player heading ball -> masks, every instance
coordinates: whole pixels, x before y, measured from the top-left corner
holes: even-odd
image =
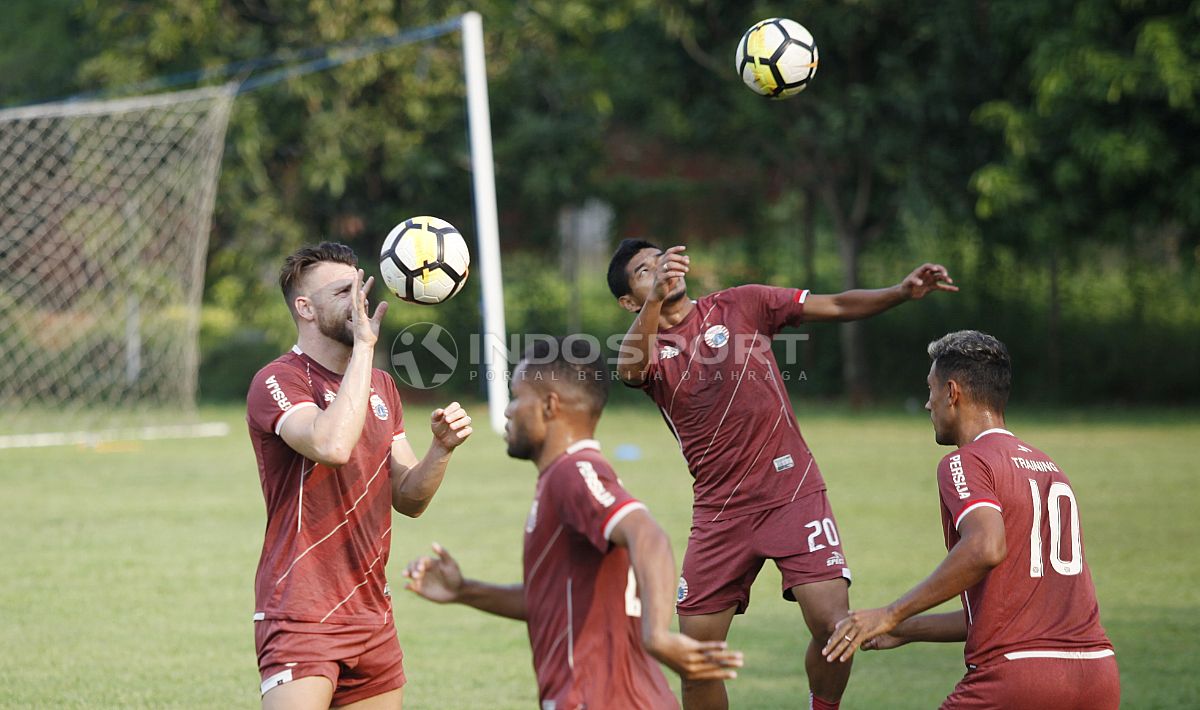
[[[371,708],[400,709],[405,675],[384,571],[391,546],[391,509],[413,518],[421,515],[437,492],[453,451],[472,433],[471,419],[457,402],[435,410],[431,418],[432,441],[425,456],[418,460],[408,441],[400,396],[390,375],[371,364],[387,302],[381,302],[370,316],[367,299],[374,279],[364,279],[353,251],[345,245],[327,242],[287,256],[279,283],[297,329],[297,345],[259,371],[251,383],[247,400],[247,418],[267,510],[266,532],[255,583],[255,638],[264,708],[329,708],[371,699]]]
[[[698,639],[725,640],[733,617],[748,608],[751,585],[766,559],[772,559],[782,574],[782,597],[799,603],[812,637],[804,656],[813,706],[819,710],[837,707],[848,680],[850,665],[826,663],[820,652],[835,624],[847,613],[850,572],[821,472],[801,435],[774,356],[768,347],[743,359],[718,357],[715,353],[744,338],[772,337],[784,328],[807,322],[858,320],[937,291],[956,291],[944,266],[924,263],[893,287],[816,296],[806,289],[745,285],[690,299],[685,281],[691,262],[682,245],[665,249],[638,239],[620,243],[608,269],[608,283],[620,306],[636,315],[623,341],[618,374],[626,384],[640,388],[653,399],[678,442],[694,481],[693,527],[684,559],[677,604],[681,632]],[[728,707],[722,682],[684,680],[684,704],[688,709]]]

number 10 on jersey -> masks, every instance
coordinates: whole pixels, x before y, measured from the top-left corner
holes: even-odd
[[[1078,507],[1070,486],[1061,482],[1055,482],[1050,485],[1045,504],[1050,532],[1050,544],[1049,559],[1051,567],[1060,574],[1066,576],[1078,575],[1082,571],[1083,561]],[[1041,536],[1043,501],[1038,483],[1033,479],[1028,479],[1032,496],[1033,518],[1030,536],[1030,575],[1034,578],[1044,577],[1042,534]],[[1061,550],[1063,533],[1061,509],[1063,499],[1069,500],[1070,516],[1068,523],[1070,539],[1071,556],[1069,560],[1062,560]]]

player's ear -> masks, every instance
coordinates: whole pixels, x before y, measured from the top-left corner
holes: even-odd
[[[315,319],[315,310],[311,301],[307,296],[299,295],[293,299],[293,312],[299,319],[310,320]]]
[[[961,387],[956,380],[951,379],[946,381],[946,395],[948,398],[948,404],[953,405],[961,404],[963,392]]]
[[[558,393],[554,391],[549,391],[543,401],[543,417],[548,420],[555,418],[561,409],[562,403]]]
[[[618,298],[619,303],[627,312],[635,313],[639,312],[642,307],[631,295],[627,294]]]

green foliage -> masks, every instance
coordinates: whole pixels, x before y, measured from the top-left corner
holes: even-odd
[[[698,291],[749,281],[796,284],[811,272],[820,291],[891,284],[922,260],[946,261],[966,289],[957,296],[912,306],[861,326],[870,384],[886,396],[900,392],[886,345],[896,339],[911,347],[949,324],[997,330],[1027,342],[1041,392],[1071,399],[1181,397],[1198,389],[1197,376],[1165,353],[1194,353],[1194,291],[1200,230],[1200,108],[1200,18],[1195,5],[1164,0],[1021,0],[923,5],[890,0],[824,0],[801,9],[713,0],[548,0],[461,2],[159,0],[137,4],[86,0],[9,0],[0,30],[0,96],[11,102],[143,80],[160,75],[337,42],[386,35],[476,9],[484,14],[510,329],[517,333],[565,328],[571,292],[578,294],[584,330],[606,336],[626,326],[596,273],[564,286],[557,271],[555,226],[560,208],[596,196],[615,205],[617,233],[687,243],[700,257],[692,280]],[[292,334],[275,285],[275,270],[286,252],[326,237],[346,241],[371,265],[382,237],[400,218],[436,213],[474,236],[459,39],[452,34],[243,95],[235,104],[220,181],[205,295],[203,390],[207,396],[239,396],[254,362],[289,345]],[[784,102],[766,102],[743,88],[732,67],[735,42],[753,20],[789,13],[813,31],[821,51],[821,69],[805,94]],[[807,350],[813,394],[842,394],[842,351],[832,329],[824,329]],[[452,303],[411,317],[437,319],[465,336],[479,329],[476,283]],[[1134,356],[1179,380],[1157,385],[1117,365]],[[804,214],[815,208],[815,264],[803,264]],[[1074,356],[1110,365],[1069,369]],[[1115,327],[1137,339],[1099,336]]]

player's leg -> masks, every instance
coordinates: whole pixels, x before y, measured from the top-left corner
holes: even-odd
[[[381,626],[366,629],[358,638],[353,653],[346,656],[333,700],[334,707],[358,710],[401,710],[403,695],[402,690],[406,680],[403,665],[403,653],[398,641],[394,624],[388,623]]]
[[[812,637],[805,654],[805,664],[814,708],[822,707],[819,703],[823,702],[827,706],[836,707],[847,685],[851,670],[852,660],[845,662],[829,662],[822,656],[821,652],[838,622],[847,616],[849,611],[848,584],[845,579],[833,579],[824,581],[794,586],[789,590],[799,604]]]
[[[299,678],[273,687],[262,696],[262,710],[326,710],[330,707],[334,690],[333,682],[323,676],[318,675]]]
[[[772,511],[763,520],[757,532],[756,541],[760,554],[773,558],[782,575],[784,598],[798,602],[812,637],[805,652],[805,663],[814,709],[836,708],[847,684],[851,668],[851,663],[831,663],[822,658],[821,651],[836,625],[849,611],[848,590],[850,574],[828,498],[823,491],[802,498]]]
[[[254,621],[256,651],[258,656],[263,710],[286,710],[292,708],[326,710],[331,704],[338,677],[337,648],[331,648],[332,635],[312,632],[316,624],[275,619]]]
[[[749,603],[750,588],[764,560],[753,555],[750,544],[755,515],[748,515],[715,523],[694,523],[684,557],[676,607],[681,633],[700,640],[725,640],[734,614],[745,612]],[[724,681],[686,681],[682,683],[683,705],[686,710],[723,710],[729,706]]]
[[[680,632],[695,639],[703,641],[726,640],[733,616],[737,610],[737,606],[732,606],[718,613],[683,616],[679,617]],[[687,710],[725,710],[728,706],[728,699],[724,682],[719,680],[701,681],[683,679],[682,684],[683,707]]]
[[[398,710],[402,709],[403,687],[388,692],[344,705],[334,706],[339,710]]]

